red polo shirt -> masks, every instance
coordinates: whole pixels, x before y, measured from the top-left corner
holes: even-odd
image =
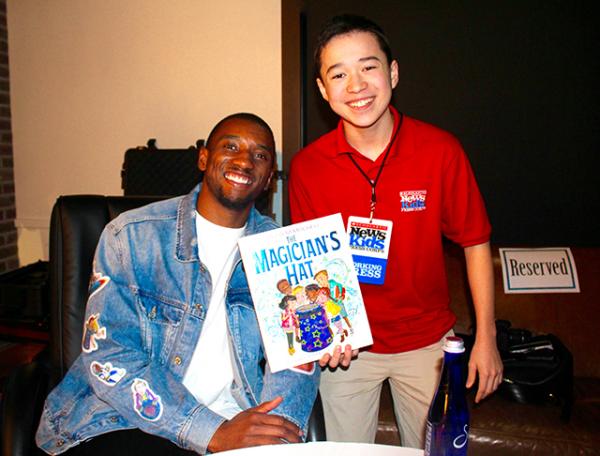
[[[384,285],[360,284],[374,340],[371,351],[378,353],[397,353],[424,347],[437,341],[454,325],[455,317],[450,310],[442,243],[442,235],[464,247],[488,242],[491,230],[483,201],[467,158],[460,144],[454,136],[429,124],[399,114],[394,108],[390,107],[395,119],[391,148],[376,187],[377,202],[374,217],[393,221],[391,245]],[[347,143],[341,120],[337,129],[321,137],[296,154],[291,163],[289,186],[291,217],[293,223],[341,212],[346,224],[349,215],[368,217],[372,188],[348,156],[353,155],[356,162],[372,180],[377,176],[385,154],[381,154],[375,161],[366,158]]]

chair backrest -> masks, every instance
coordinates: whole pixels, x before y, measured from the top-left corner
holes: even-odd
[[[163,198],[157,197],[127,196],[71,195],[59,197],[53,208],[50,226],[49,274],[50,288],[50,354],[53,373],[56,377],[51,380],[55,383],[62,378],[81,351],[81,342],[83,330],[83,323],[94,254],[101,233],[106,224],[122,212],[144,205]]]

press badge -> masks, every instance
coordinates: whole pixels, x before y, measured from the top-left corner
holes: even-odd
[[[357,273],[359,282],[363,283],[380,285],[384,283],[385,275],[389,252],[392,227],[393,223],[389,220],[373,219],[362,217],[350,216],[348,219],[347,231],[355,268]]]

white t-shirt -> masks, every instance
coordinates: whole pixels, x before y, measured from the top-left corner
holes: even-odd
[[[229,419],[243,411],[231,394],[231,385],[234,378],[234,369],[230,345],[225,305],[226,286],[232,270],[234,259],[238,250],[237,241],[243,234],[245,228],[229,228],[216,225],[196,213],[196,225],[199,257],[208,270],[212,279],[212,292],[207,314],[203,326],[201,334],[194,351],[190,365],[183,379],[184,386],[202,403],[208,406],[213,411]]]

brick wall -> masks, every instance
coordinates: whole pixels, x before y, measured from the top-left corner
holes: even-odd
[[[14,221],[16,216],[14,174],[13,169],[13,159],[11,121],[8,56],[6,6],[6,0],[0,0],[0,273],[18,268],[17,233]]]

